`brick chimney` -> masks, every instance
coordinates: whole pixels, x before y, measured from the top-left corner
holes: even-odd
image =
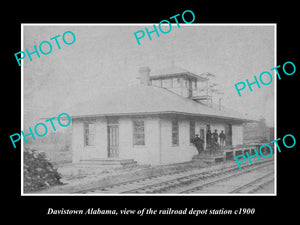
[[[140,82],[141,84],[149,86],[150,84],[150,71],[151,71],[149,67],[145,66],[147,67],[140,67],[139,70],[140,78]]]

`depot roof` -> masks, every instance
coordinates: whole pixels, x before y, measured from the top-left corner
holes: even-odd
[[[216,118],[231,119],[241,121],[253,121],[244,115],[229,110],[225,110],[220,111],[209,107],[204,104],[195,101],[181,96],[164,88],[138,84],[140,85],[133,85],[113,93],[108,97],[96,96],[65,111],[67,113],[73,118],[99,116],[113,116],[130,115],[165,114],[173,113],[178,114],[198,116],[203,116]]]

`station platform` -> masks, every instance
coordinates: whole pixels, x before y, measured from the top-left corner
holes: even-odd
[[[257,153],[258,152],[261,145],[265,144],[267,143],[255,143],[250,145],[229,146],[225,147],[226,148],[219,149],[211,153],[210,152],[209,150],[205,150],[204,153],[193,156],[192,162],[193,161],[199,161],[209,163],[216,163],[234,160],[234,156],[235,157],[242,154],[246,155],[247,151],[250,156],[256,153],[255,152],[255,148]],[[263,151],[269,151],[268,147]]]

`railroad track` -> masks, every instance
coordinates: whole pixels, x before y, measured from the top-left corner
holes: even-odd
[[[179,192],[179,193],[183,194],[183,193],[187,194],[192,193],[197,193],[201,192],[201,190],[208,187],[212,187],[215,185],[220,185],[220,183],[224,183],[229,181],[231,179],[237,178],[238,176],[242,176],[247,174],[256,170],[265,168],[267,166],[272,165],[272,163],[268,163],[268,164],[257,166],[252,168],[248,168],[242,171],[235,173],[229,173],[221,175],[218,177],[210,180],[206,182],[202,182],[201,184],[197,184],[192,187],[190,187]],[[244,190],[243,194],[244,193],[248,193],[247,188],[253,185],[257,182],[262,180],[267,176],[265,175],[261,177],[244,185],[240,186],[241,185],[237,184],[234,185],[239,187],[234,187],[233,191],[232,188],[233,187],[229,187],[228,186],[226,191],[226,187],[224,187],[223,192],[228,193],[243,193],[240,191]],[[266,175],[270,176],[270,173]],[[228,191],[228,188],[229,188],[230,191]]]
[[[273,158],[271,159],[262,161],[258,161],[252,165],[244,165],[241,170],[238,170],[235,163],[228,166],[211,169],[204,170],[182,171],[177,171],[172,173],[159,175],[143,178],[135,179],[128,181],[120,182],[115,184],[98,187],[94,187],[87,189],[75,192],[76,193],[114,193],[112,194],[120,193],[124,194],[135,193],[139,194],[140,193],[165,193],[177,187],[187,186],[192,184],[196,182],[209,180],[207,183],[213,184],[211,179],[215,179],[214,183],[221,179],[228,179],[231,177],[236,176],[240,174],[244,174],[250,171],[264,167],[273,164],[274,160]],[[181,191],[178,193],[192,193],[199,189],[195,188],[193,189]]]
[[[237,176],[245,174],[254,170],[260,169],[272,164],[274,162],[265,162],[263,163],[259,163],[254,166],[245,166],[242,170],[238,170],[238,173],[236,168],[230,168],[223,170],[219,171],[213,171],[213,173],[204,175],[200,173],[201,174],[196,174],[188,176],[178,178],[164,182],[159,183],[146,186],[141,188],[137,188],[126,192],[121,193],[157,193],[172,192],[184,194],[189,193],[194,193],[199,191],[205,186],[210,186]],[[192,188],[184,188],[187,186],[192,186]],[[201,181],[201,185],[198,185],[199,181]],[[196,182],[196,186],[192,185]]]
[[[274,171],[272,171],[248,183],[233,190],[228,193],[253,193],[257,191],[259,189],[268,184],[272,182],[274,182]]]

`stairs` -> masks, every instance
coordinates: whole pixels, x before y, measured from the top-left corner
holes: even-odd
[[[96,159],[92,159],[80,160],[80,164],[82,165],[86,165],[103,166],[118,166],[129,167],[136,166],[137,164],[137,162],[135,160],[131,159],[111,158],[94,158]]]
[[[207,154],[202,154],[204,155],[194,155],[192,159],[193,162],[197,161],[208,163],[215,163],[224,162],[225,160],[225,159],[224,155],[220,154],[211,155]]]

